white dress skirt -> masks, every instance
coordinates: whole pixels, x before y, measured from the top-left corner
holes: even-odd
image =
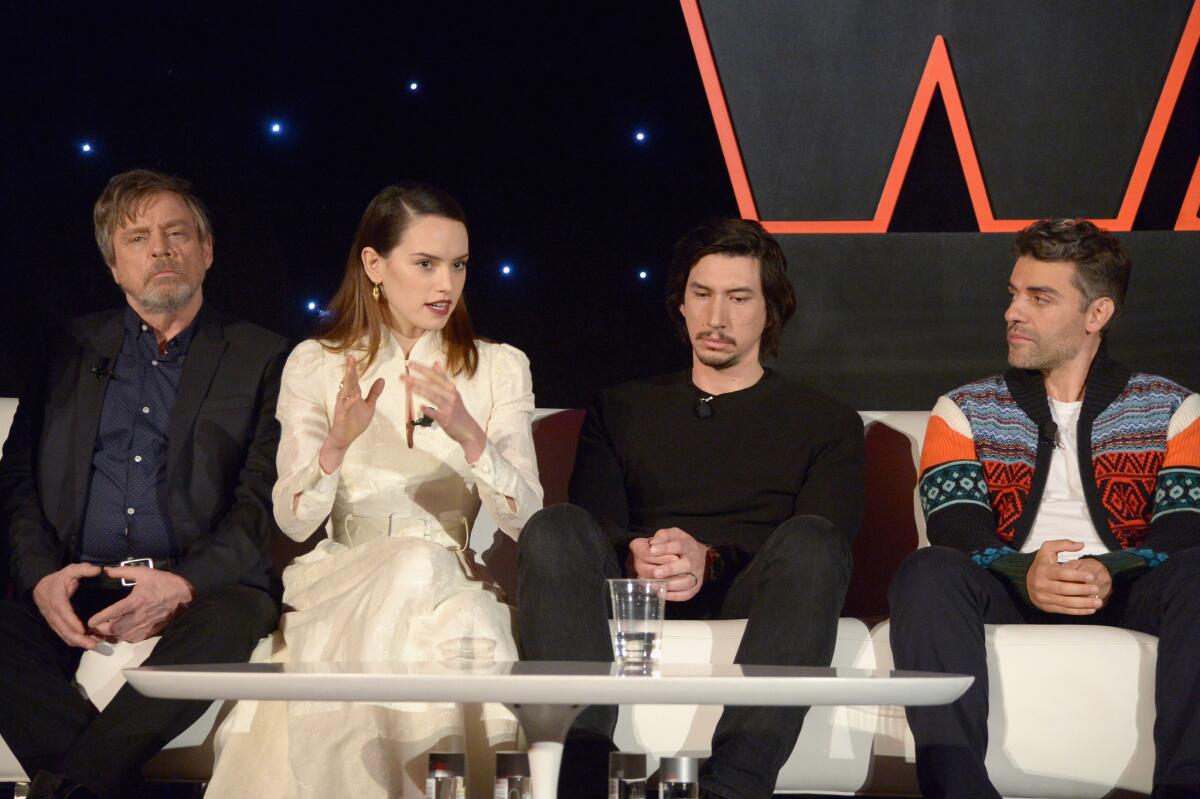
[[[467,465],[460,446],[436,428],[415,427],[412,449],[406,439],[408,409],[400,377],[407,365],[399,345],[390,339],[361,379],[364,394],[378,376],[387,381],[370,427],[349,449],[340,470],[325,476],[317,462],[343,371],[344,358],[309,340],[295,349],[284,370],[277,413],[282,429],[274,503],[276,518],[285,534],[302,541],[325,522],[329,537],[287,567],[283,574],[285,611],[278,631],[258,644],[251,662],[435,662],[449,665],[517,659],[510,608],[499,599],[497,588],[474,574],[465,548],[467,533],[482,502],[504,532],[514,538],[542,501],[530,428],[533,400],[527,359],[512,347],[480,342],[480,364],[473,379],[454,378],[465,405],[489,435],[484,455]],[[461,751],[467,753],[470,796],[489,796],[495,751],[514,748],[517,737],[516,721],[501,704],[274,702],[239,701],[216,733],[217,760],[207,796],[270,799],[423,797],[429,751]],[[430,332],[415,345],[408,361],[445,363],[440,336]]]

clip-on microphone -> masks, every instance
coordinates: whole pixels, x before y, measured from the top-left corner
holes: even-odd
[[[1053,448],[1058,448],[1060,445],[1058,438],[1058,425],[1052,420],[1043,423],[1040,427],[1038,437],[1040,443],[1044,443]]]
[[[107,377],[116,379],[115,373],[109,368],[110,360],[106,358],[102,358],[101,360],[89,367],[89,371],[96,377],[100,379]]]

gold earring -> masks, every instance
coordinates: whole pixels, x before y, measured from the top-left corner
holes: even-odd
[[[372,295],[373,299],[377,302],[379,301],[382,294],[380,284],[376,283],[378,284],[374,284],[372,291]]]

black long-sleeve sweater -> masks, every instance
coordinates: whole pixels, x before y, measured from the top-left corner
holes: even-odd
[[[695,413],[701,398],[709,396],[692,385],[689,371],[632,382],[604,391],[586,414],[569,489],[571,501],[590,512],[600,523],[624,560],[629,541],[667,527],[678,527],[705,544],[715,546],[732,566],[746,563],[776,527],[792,516],[811,513],[829,520],[850,540],[860,526],[864,505],[863,426],[859,415],[847,405],[768,370],[760,381],[749,388],[715,396],[707,403],[712,412],[706,419]]]

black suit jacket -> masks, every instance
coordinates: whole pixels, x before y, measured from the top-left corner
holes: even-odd
[[[205,304],[200,312],[179,385],[168,432],[167,503],[179,556],[176,572],[188,580],[198,594],[223,585],[242,584],[273,591],[267,549],[278,532],[271,505],[271,491],[276,478],[275,458],[280,434],[275,412],[281,371],[289,348],[286,339],[246,322],[225,318]],[[47,342],[47,355],[36,365],[29,387],[21,399],[0,462],[0,492],[10,513],[11,572],[17,593],[26,596],[43,577],[77,560],[92,470],[91,465],[104,394],[109,380],[103,368],[115,362],[123,341],[122,310],[103,312],[73,320]]]

